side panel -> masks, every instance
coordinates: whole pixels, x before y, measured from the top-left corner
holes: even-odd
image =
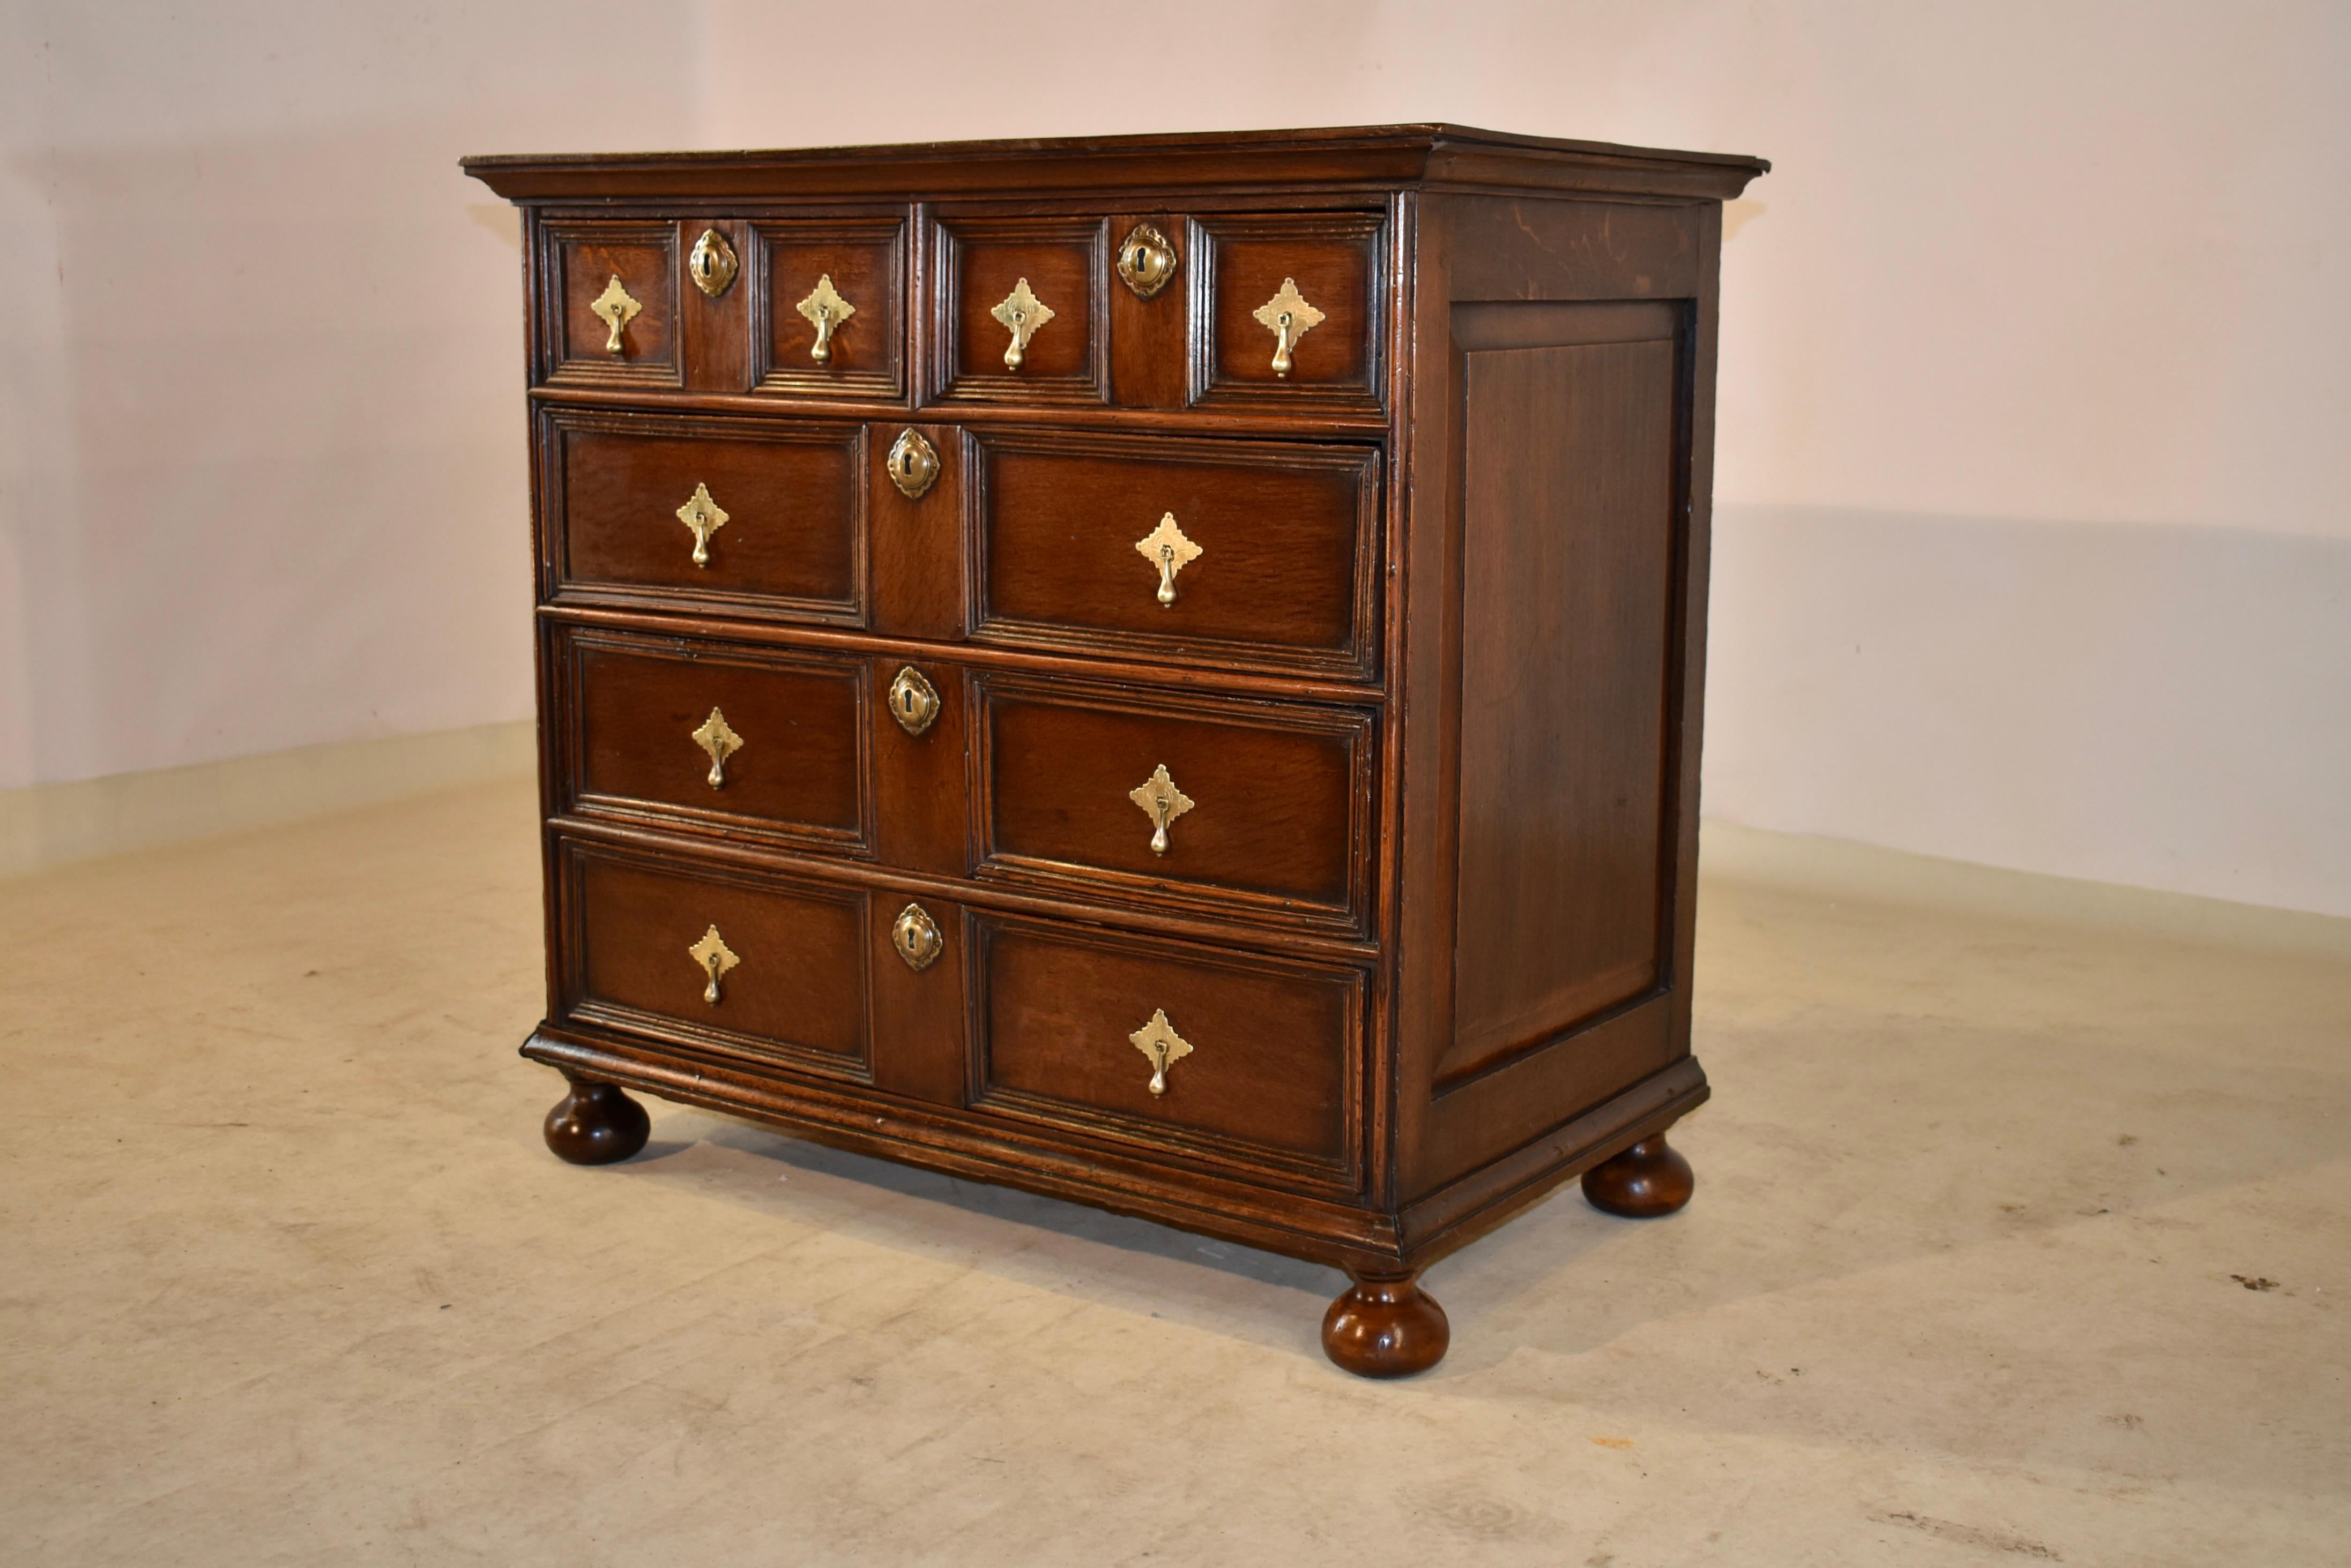
[[[1454,330],[1464,361],[1464,624],[1454,1029],[1437,1063],[1440,1088],[1497,1065],[1576,1023],[1655,990],[1665,973],[1660,911],[1671,903],[1660,829],[1670,794],[1665,731],[1676,536],[1677,310],[1668,306],[1533,305],[1457,306]]]
[[[1499,1161],[1687,1056],[1688,891],[1703,573],[1694,571],[1693,439],[1712,379],[1699,328],[1711,320],[1713,207],[1456,197],[1426,202],[1410,454],[1415,474],[1405,701],[1422,731],[1409,740],[1400,996],[1401,1197],[1407,1201],[1499,1172]]]

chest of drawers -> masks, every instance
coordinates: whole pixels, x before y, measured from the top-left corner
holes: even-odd
[[[1377,1376],[1432,1366],[1449,1333],[1418,1272],[1573,1176],[1612,1212],[1659,1215],[1687,1199],[1690,1170],[1662,1134],[1708,1093],[1688,1040],[1720,204],[1766,166],[1758,161],[1412,127],[728,154],[469,159],[465,168],[524,210],[549,1002],[524,1052],[569,1080],[546,1136],[566,1159],[624,1159],[647,1136],[633,1090],[763,1120],[872,1154],[1111,1208],[1346,1270],[1322,1342],[1340,1366]]]

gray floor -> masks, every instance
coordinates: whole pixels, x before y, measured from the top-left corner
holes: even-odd
[[[1648,1225],[1607,1220],[1567,1192],[1431,1272],[1456,1337],[1439,1370],[1399,1386],[1353,1381],[1321,1359],[1314,1331],[1335,1273],[1058,1203],[907,1171],[659,1104],[646,1155],[602,1171],[562,1167],[538,1141],[557,1080],[512,1054],[539,1009],[532,802],[517,784],[0,883],[9,1134],[0,1144],[0,1505],[8,1560],[39,1563],[621,1563],[1851,1564],[2341,1563],[2351,1559],[2351,924],[2093,889],[1753,835],[1711,838],[1701,921],[1698,1043],[1717,1096],[1678,1135],[1700,1175],[1688,1211]]]

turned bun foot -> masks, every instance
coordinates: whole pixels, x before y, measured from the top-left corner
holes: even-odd
[[[643,1149],[649,1137],[650,1120],[646,1110],[612,1084],[569,1077],[567,1096],[549,1111],[543,1127],[547,1146],[565,1161],[581,1165],[599,1165],[624,1160]]]
[[[1417,1287],[1416,1274],[1390,1279],[1359,1279],[1330,1305],[1322,1327],[1322,1344],[1331,1360],[1343,1370],[1366,1377],[1396,1377],[1426,1371],[1443,1358],[1449,1343],[1449,1324],[1441,1305]]]
[[[1637,1143],[1583,1174],[1582,1189],[1592,1205],[1608,1213],[1633,1218],[1654,1218],[1674,1213],[1687,1204],[1694,1191],[1694,1173],[1687,1160],[1657,1133]]]

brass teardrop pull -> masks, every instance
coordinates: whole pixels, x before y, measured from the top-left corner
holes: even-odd
[[[991,315],[1008,330],[1011,338],[1003,358],[1008,370],[1018,371],[1024,362],[1026,349],[1035,332],[1054,318],[1055,313],[1036,297],[1024,275],[1019,279],[1011,294],[991,309]]]
[[[1276,377],[1287,378],[1294,366],[1294,349],[1301,337],[1325,319],[1324,314],[1306,301],[1299,293],[1294,279],[1286,276],[1275,297],[1254,312],[1254,318],[1277,337],[1271,366]]]

